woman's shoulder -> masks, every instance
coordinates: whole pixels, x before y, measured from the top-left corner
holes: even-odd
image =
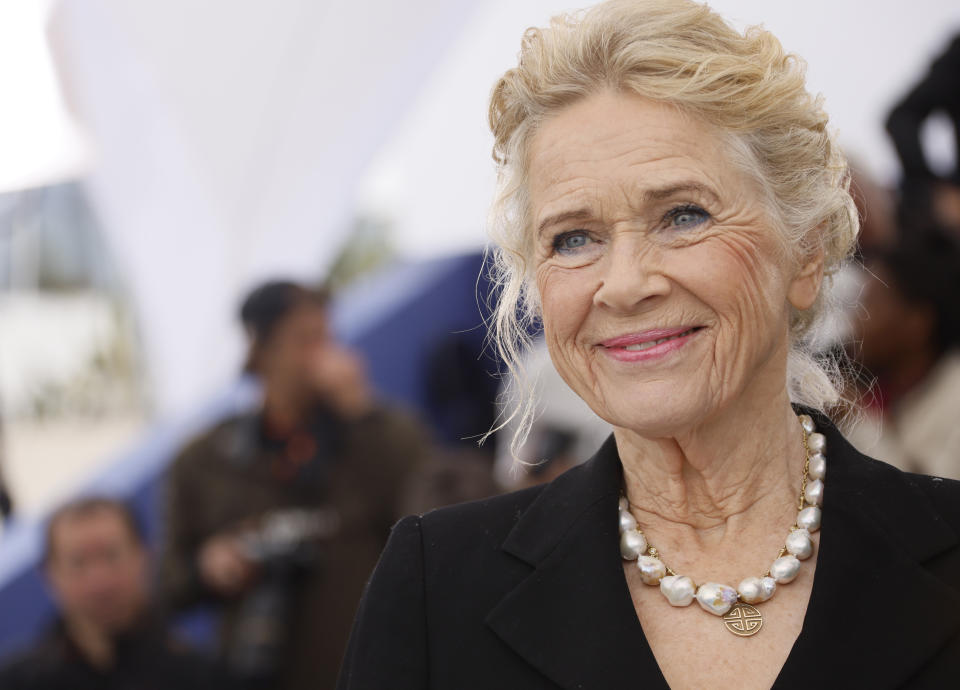
[[[541,485],[485,498],[434,509],[416,517],[424,538],[424,547],[434,547],[455,548],[459,545],[469,545],[475,549],[479,544],[498,549],[521,517],[547,485]]]
[[[825,513],[836,508],[868,520],[871,524],[899,542],[921,562],[933,557],[951,554],[941,565],[948,562],[951,580],[956,583],[960,577],[960,481],[936,476],[907,472],[883,461],[865,455],[851,447],[841,450],[838,464],[828,471]]]
[[[468,590],[473,593],[469,606],[492,608],[494,600],[512,587],[528,571],[525,565],[502,548],[513,528],[541,492],[541,486],[475,501],[467,502],[407,516],[395,524],[371,581],[371,590],[378,590],[419,592],[438,589],[451,592]]]
[[[905,471],[882,460],[868,456],[850,446],[847,452],[853,461],[848,464],[847,480],[855,480],[864,491],[881,488],[884,494],[896,493],[902,496],[909,493],[915,498],[923,501],[940,514],[953,525],[960,528],[960,481],[948,478]]]
[[[960,481],[948,478],[900,471],[895,469],[901,473],[905,481],[924,495],[929,502],[931,508],[951,525],[960,534]]]

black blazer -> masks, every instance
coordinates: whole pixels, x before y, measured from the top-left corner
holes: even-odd
[[[406,518],[397,524],[361,601],[337,688],[341,690],[450,690],[667,688],[635,613],[623,572],[618,543],[618,498],[621,487],[621,466],[612,437],[592,459],[544,486]],[[803,628],[776,682],[774,688],[960,688],[960,482],[905,473],[860,454],[824,419],[817,426],[828,438],[828,467],[818,565]]]

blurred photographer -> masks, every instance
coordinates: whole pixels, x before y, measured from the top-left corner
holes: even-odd
[[[926,120],[935,112],[944,113],[953,127],[954,141],[960,146],[960,34],[953,37],[947,49],[932,62],[927,73],[893,108],[887,118],[886,127],[899,156],[903,168],[904,182],[908,183],[919,180],[931,180],[940,177],[932,170],[921,140],[921,130]],[[943,178],[960,185],[960,161],[956,162],[953,171],[947,171]]]
[[[263,405],[258,411],[226,420],[190,444],[175,461],[169,477],[164,578],[170,605],[181,609],[207,600],[221,604],[220,650],[231,671],[252,686],[283,690],[333,688],[361,590],[399,513],[399,504],[408,478],[427,451],[426,434],[410,416],[376,400],[358,356],[335,341],[329,331],[326,293],[289,282],[272,282],[258,288],[244,301],[240,317],[251,341],[246,369],[263,383]]]
[[[172,638],[153,613],[148,583],[149,559],[142,535],[130,510],[123,503],[103,498],[85,498],[69,504],[54,513],[48,524],[44,569],[60,615],[36,647],[0,671],[0,686],[5,690],[169,690],[222,690],[230,686],[211,661],[191,652]]]
[[[936,170],[924,145],[922,134],[925,125],[934,114],[941,114],[951,126],[955,151],[960,151],[960,34],[953,37],[947,49],[932,62],[927,72],[893,108],[886,121],[887,131],[897,151],[902,167],[900,221],[906,226],[921,224],[940,226],[955,243],[960,244],[960,157],[953,155],[952,168]]]

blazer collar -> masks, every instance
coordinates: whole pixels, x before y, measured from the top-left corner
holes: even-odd
[[[911,676],[960,630],[960,594],[922,566],[923,562],[958,545],[958,536],[933,509],[909,475],[859,454],[826,419],[819,417],[816,425],[828,438],[828,469],[818,565],[803,628],[774,687],[788,688],[821,680],[837,687],[896,687]],[[546,486],[519,519],[501,547],[535,569],[493,608],[485,621],[499,637],[538,670],[563,688],[605,688],[645,679],[645,687],[667,687],[637,619],[622,571],[616,515],[623,472],[612,436],[592,459]]]
[[[585,514],[594,515],[597,503],[616,505],[621,490],[622,470],[614,438],[612,434],[590,460],[564,474],[545,486],[537,498],[527,509],[509,534],[502,546],[504,550],[534,566],[544,560],[563,538],[566,532],[584,518]]]
[[[498,636],[544,675],[563,688],[613,688],[636,684],[638,677],[660,676],[660,688],[667,688],[637,619],[623,573],[619,549],[617,510],[622,470],[612,435],[593,458],[548,484],[520,518],[501,548],[536,568],[530,576],[509,592],[489,614],[486,621]]]

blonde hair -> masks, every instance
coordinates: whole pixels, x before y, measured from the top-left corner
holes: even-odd
[[[531,28],[524,34],[518,65],[505,73],[493,88],[488,120],[495,139],[493,155],[498,171],[498,190],[491,210],[490,230],[494,244],[491,276],[498,289],[498,302],[491,318],[491,337],[511,376],[522,381],[524,377],[520,361],[540,316],[538,297],[532,282],[533,237],[527,191],[527,153],[532,139],[543,122],[562,108],[604,88],[628,91],[671,105],[713,124],[727,139],[732,160],[760,184],[768,215],[787,253],[797,265],[823,251],[825,279],[815,306],[791,313],[787,387],[792,401],[821,411],[839,401],[842,378],[838,364],[816,354],[814,343],[821,318],[831,309],[830,278],[852,254],[860,223],[849,189],[848,163],[828,130],[821,98],[810,95],[805,88],[804,63],[797,56],[785,53],[776,37],[758,26],[739,33],[708,7],[688,0],[610,0],[578,14],[556,16],[545,29]],[[534,403],[528,395],[507,419],[522,417],[514,448],[523,443]]]

